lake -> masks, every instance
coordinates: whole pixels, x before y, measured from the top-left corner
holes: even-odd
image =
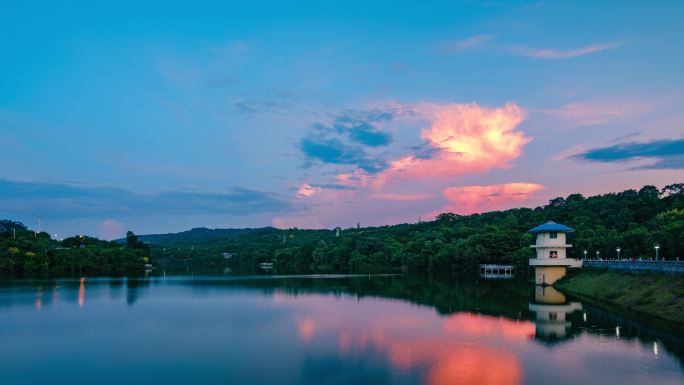
[[[614,312],[567,297],[552,288],[543,289],[518,280],[493,281],[470,277],[448,279],[422,276],[223,276],[175,276],[140,278],[102,278],[0,281],[0,380],[2,384],[94,384],[149,383],[178,384],[549,384],[684,384],[684,339],[681,328]]]

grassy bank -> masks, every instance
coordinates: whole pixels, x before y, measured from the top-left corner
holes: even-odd
[[[610,271],[581,270],[570,275],[553,285],[569,293],[603,302],[637,312],[684,324],[684,279],[681,275],[643,274],[626,273]]]

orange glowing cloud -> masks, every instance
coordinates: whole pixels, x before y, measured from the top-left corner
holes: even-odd
[[[440,212],[451,212],[461,214],[470,214],[480,212],[498,210],[505,208],[513,203],[519,203],[525,201],[534,193],[544,188],[542,185],[531,183],[506,183],[508,184],[488,185],[482,186],[478,185],[472,186],[450,187],[443,190],[443,195],[449,200],[449,204],[441,209]]]
[[[448,178],[460,175],[482,172],[497,168],[506,168],[510,166],[510,162],[521,155],[524,145],[530,142],[531,138],[526,137],[522,132],[516,130],[525,117],[525,112],[513,102],[500,108],[486,108],[473,103],[468,104],[424,105],[421,110],[424,116],[428,116],[432,122],[430,128],[422,130],[420,135],[436,152],[428,159],[410,155],[391,161],[388,169],[378,175],[374,183],[375,187],[379,187],[392,180],[407,180],[430,178]]]

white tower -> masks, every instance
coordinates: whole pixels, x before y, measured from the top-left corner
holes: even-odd
[[[583,261],[566,257],[566,250],[573,246],[566,243],[566,234],[575,230],[564,225],[549,221],[530,230],[528,232],[536,235],[536,243],[530,247],[536,249],[536,257],[529,260],[530,266],[535,267],[535,282],[539,285],[551,285],[566,274],[566,268],[571,267],[580,268]]]

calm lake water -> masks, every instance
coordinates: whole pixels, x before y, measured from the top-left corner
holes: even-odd
[[[167,277],[131,279],[102,278],[0,281],[0,378],[1,384],[154,384],[496,384],[684,384],[684,339],[681,330],[616,314],[564,296],[551,288],[543,290],[523,282],[485,280],[474,278],[448,279],[408,276],[241,277],[237,276]]]

